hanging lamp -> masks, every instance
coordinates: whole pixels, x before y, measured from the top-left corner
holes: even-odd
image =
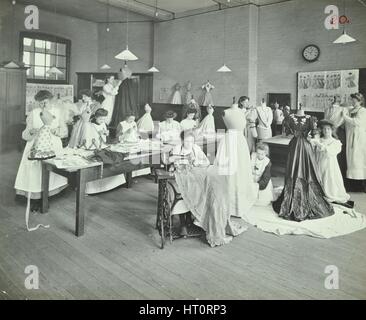
[[[129,38],[129,6],[127,6],[127,17],[126,36],[126,49],[121,52],[114,57],[117,59],[127,61],[133,61],[138,60],[138,57],[129,50],[128,42]],[[129,5],[129,0],[128,3]]]
[[[224,35],[223,33],[224,39],[224,53],[223,62],[223,66],[220,67],[217,71],[217,72],[224,73],[232,72],[232,70],[227,66],[225,62],[226,58],[226,12],[224,8]]]
[[[153,49],[153,64],[151,68],[147,70],[149,71],[148,72],[156,73],[161,72],[155,66],[155,50]],[[155,17],[158,17],[158,0],[156,0],[155,5]],[[155,46],[156,33],[156,29],[154,25],[154,31],[153,38],[154,36],[153,43],[153,47]]]
[[[49,69],[45,72],[50,75],[55,75],[57,79],[57,75],[63,75],[63,72],[57,68],[56,64],[56,60],[54,64],[50,69]],[[53,0],[54,9],[54,13],[56,17],[56,7],[55,0]],[[55,47],[56,45],[56,37],[55,39]]]
[[[108,42],[108,34],[110,30],[109,26],[110,20],[110,13],[109,0],[107,2],[107,26],[106,31],[105,48],[105,63],[107,60]],[[107,64],[105,64],[101,66],[100,69],[104,70],[108,70],[112,68]]]
[[[356,39],[350,36],[346,33],[346,28],[345,24],[348,22],[346,20],[345,23],[343,25],[343,30],[342,35],[337,38],[337,39],[332,42],[335,44],[345,44],[357,41]],[[347,19],[346,12],[346,5],[345,0],[344,0],[343,5],[344,3],[344,12],[343,16]]]

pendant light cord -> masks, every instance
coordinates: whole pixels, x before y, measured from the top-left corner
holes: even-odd
[[[127,11],[126,13],[127,19],[126,34],[127,32],[126,37],[126,43],[128,48],[129,36],[129,0],[127,2]]]
[[[223,64],[225,64],[226,58],[226,11],[224,8],[224,34],[223,32],[224,36],[224,59]]]

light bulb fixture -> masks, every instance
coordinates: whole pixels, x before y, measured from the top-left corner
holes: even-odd
[[[63,73],[63,72],[59,70],[56,66],[51,67],[50,69],[48,69],[46,73],[50,75],[62,75]]]
[[[232,72],[232,70],[224,64],[224,65],[217,70],[217,72],[224,73]]]
[[[148,68],[148,72],[156,73],[161,72],[154,66],[152,66],[149,70]]]
[[[227,67],[225,62],[226,58],[226,12],[224,8],[224,30],[223,34],[224,40],[224,53],[223,62],[223,66],[218,69],[217,72],[224,73],[228,73],[233,71],[228,67]]]
[[[127,6],[127,15],[126,34],[126,49],[121,52],[114,57],[117,59],[127,61],[133,61],[138,60],[138,57],[130,51],[128,46],[129,34],[129,6]],[[128,3],[129,5],[129,2]]]
[[[342,35],[337,38],[337,39],[332,42],[335,44],[345,44],[353,42],[357,41],[356,40],[356,39],[350,36],[346,33],[346,28],[345,23],[343,26],[343,30]],[[343,4],[344,6],[343,11],[344,9],[344,14],[343,12],[344,17],[348,17],[346,15],[346,1],[344,0]]]
[[[100,69],[105,70],[111,69],[111,68],[108,64],[104,64],[103,67],[102,65]]]
[[[154,24],[153,27],[153,46],[153,64],[151,68],[147,70],[149,71],[147,72],[158,73],[160,72],[160,70],[155,67],[155,54],[154,50],[155,42],[157,37],[156,36],[156,29]],[[156,0],[155,2],[155,6],[156,18],[158,15],[158,0]]]
[[[349,43],[354,42],[357,40],[347,34],[345,30],[343,30],[343,32],[341,36],[339,37],[334,41],[332,42],[335,44],[345,44]]]
[[[4,68],[15,69],[21,67],[14,61],[10,61],[10,62],[4,65]]]

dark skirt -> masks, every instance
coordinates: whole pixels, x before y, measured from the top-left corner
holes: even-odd
[[[334,215],[334,210],[330,203],[326,200],[324,192],[320,182],[317,164],[315,160],[311,144],[302,136],[292,138],[289,147],[289,153],[287,163],[284,189],[277,201],[273,202],[273,209],[283,218],[288,220],[301,221],[308,219],[316,219]]]

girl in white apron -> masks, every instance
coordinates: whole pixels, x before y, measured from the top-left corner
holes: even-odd
[[[16,195],[28,196],[28,192],[32,200],[41,199],[42,183],[42,170],[41,161],[28,159],[31,150],[40,128],[44,125],[40,116],[43,110],[46,110],[54,116],[54,119],[51,125],[51,145],[56,155],[62,154],[63,149],[60,134],[60,111],[49,103],[53,98],[52,94],[46,90],[41,90],[35,95],[35,101],[40,105],[35,108],[28,114],[26,122],[26,128],[22,134],[22,138],[27,141],[19,167],[15,183]],[[49,190],[49,195],[51,196],[57,194],[67,186],[67,179],[54,173],[50,173]],[[32,201],[32,211],[39,210],[40,205],[39,201]]]

